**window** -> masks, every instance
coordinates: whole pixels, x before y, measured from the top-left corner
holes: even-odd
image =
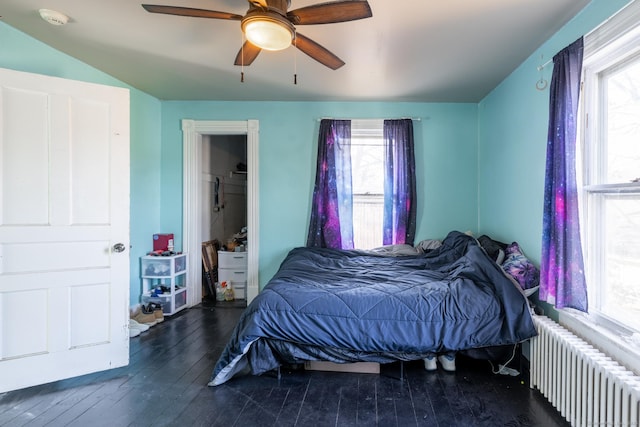
[[[640,331],[640,25],[640,2],[636,2],[599,29],[585,37],[583,72],[583,128],[582,185],[583,227],[585,247],[585,266],[589,288],[590,312],[599,318],[627,329]]]
[[[353,120],[351,130],[352,191],[353,197],[353,225],[354,247],[360,249],[370,249],[382,246],[383,238],[382,233],[383,227],[384,187],[384,155],[383,120]]]
[[[354,236],[352,150],[352,134],[356,134],[356,163],[367,168],[355,170],[357,190],[362,201],[367,200],[368,209],[376,212],[372,217],[379,216],[378,208],[382,204],[382,227],[373,231],[365,221],[359,219],[360,236],[369,237],[372,233],[376,236],[374,241],[357,243],[361,249],[386,244],[413,244],[416,222],[416,190],[413,123],[411,119],[403,118],[372,122],[366,121],[366,126],[356,126],[353,133],[352,120],[321,119],[319,129],[317,167],[307,242],[307,246],[349,249],[354,248]],[[383,197],[380,197],[380,185],[375,183],[382,174]],[[376,141],[380,139],[385,141],[380,146]],[[385,161],[378,161],[382,156]],[[383,155],[376,154],[379,150]]]

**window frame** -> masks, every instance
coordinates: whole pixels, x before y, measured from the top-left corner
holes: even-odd
[[[640,182],[605,183],[606,176],[607,124],[603,105],[606,100],[605,89],[601,82],[612,73],[633,62],[640,61],[640,2],[634,2],[585,37],[582,80],[583,88],[580,117],[581,121],[579,142],[583,154],[578,157],[578,174],[582,182],[578,184],[581,207],[581,220],[590,311],[589,316],[591,321],[619,335],[628,336],[639,331],[632,325],[628,325],[603,313],[600,304],[603,299],[604,288],[598,285],[604,281],[604,251],[605,231],[602,222],[593,219],[603,215],[607,196],[634,195],[640,196]]]
[[[384,149],[384,119],[355,119],[351,121],[351,146],[356,145],[353,140],[362,139],[374,139],[379,140],[381,149]],[[381,194],[363,193],[357,193],[352,190],[353,203],[355,204],[356,200],[369,199],[377,199],[376,203],[370,204],[380,205],[381,212],[384,204],[384,188]],[[383,230],[381,225],[379,232],[379,246],[382,246],[383,236]],[[357,246],[355,241],[361,241],[356,236],[356,227],[354,222],[354,246]],[[352,166],[353,164],[353,149],[352,151]],[[357,248],[360,249],[374,249],[372,248]],[[353,174],[353,165],[352,172]]]

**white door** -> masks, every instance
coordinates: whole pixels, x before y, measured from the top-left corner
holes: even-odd
[[[128,314],[129,284],[129,90],[0,69],[0,392],[16,389],[126,365],[129,357]]]

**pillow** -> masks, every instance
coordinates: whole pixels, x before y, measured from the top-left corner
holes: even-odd
[[[416,255],[420,252],[417,249],[410,245],[406,244],[397,244],[393,245],[388,245],[371,249],[366,252],[369,252],[389,256],[403,256]]]
[[[489,256],[492,259],[498,264],[502,264],[503,260],[504,252],[508,245],[504,243],[494,240],[486,235],[482,235],[477,239],[480,245],[485,251]]]
[[[524,255],[517,242],[512,242],[505,250],[505,259],[502,265],[502,267],[506,273],[513,277],[523,290],[530,289],[538,286],[540,278],[540,273],[537,267]]]
[[[415,246],[418,251],[418,252],[423,253],[433,250],[434,250],[442,246],[442,241],[435,239],[426,239],[421,241],[417,244]]]

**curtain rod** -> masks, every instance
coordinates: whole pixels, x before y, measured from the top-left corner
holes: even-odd
[[[369,119],[363,118],[343,118],[325,117],[321,117],[316,120],[319,122],[324,119],[339,120],[369,120],[394,120],[393,118],[389,119],[390,118],[384,119],[375,119],[367,118]],[[419,117],[402,117],[398,119],[409,119],[415,121],[420,121],[423,119]]]
[[[550,59],[543,64],[538,66],[537,69],[539,71],[540,71],[546,67],[548,65],[553,62],[553,59]]]

